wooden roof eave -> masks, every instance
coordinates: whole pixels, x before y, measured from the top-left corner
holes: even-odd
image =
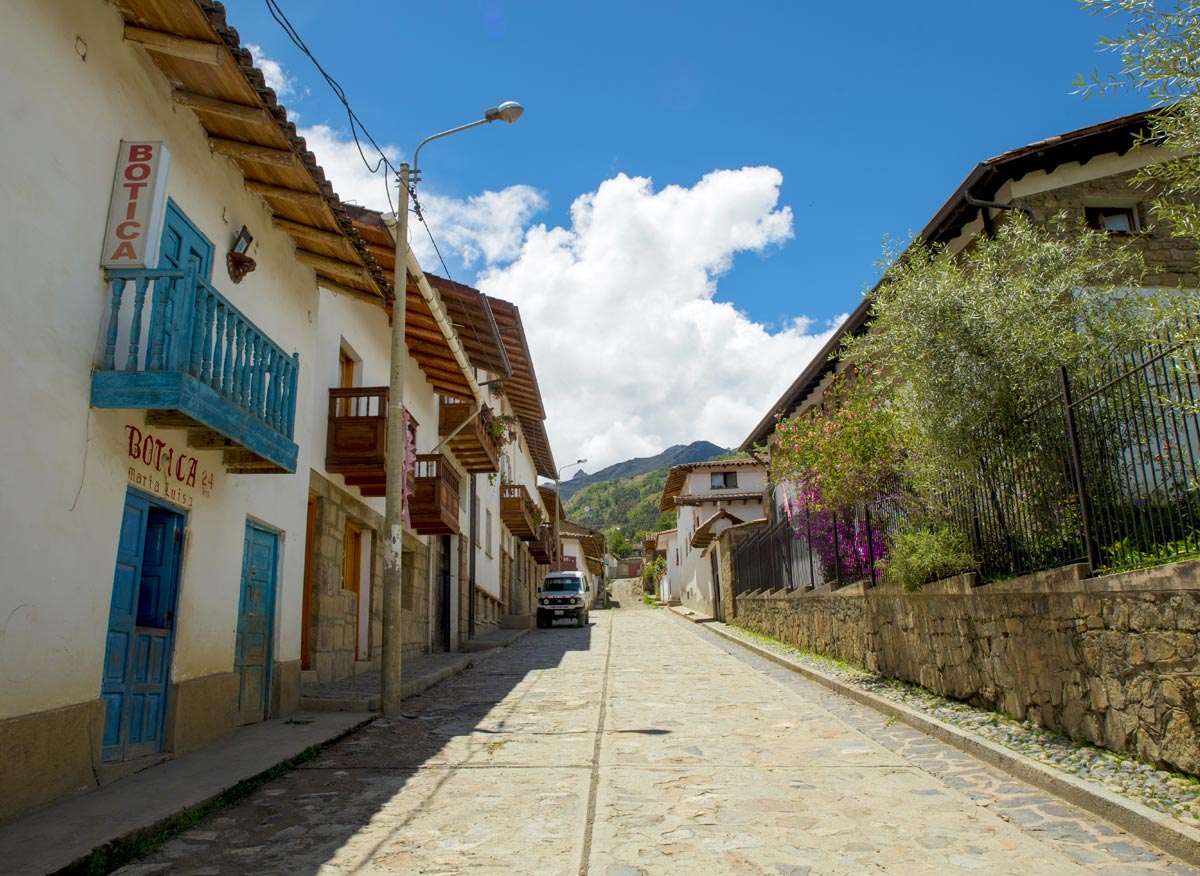
[[[272,226],[291,237],[298,249],[345,267],[317,272],[369,296],[384,298],[390,285],[370,251],[355,231],[339,199],[281,105],[233,28],[226,24],[223,6],[190,0],[168,4],[152,0],[114,0],[126,23],[125,40],[142,48],[174,87],[173,102],[190,110],[207,134],[213,152],[226,156],[238,168],[249,190],[262,197],[272,216]]]

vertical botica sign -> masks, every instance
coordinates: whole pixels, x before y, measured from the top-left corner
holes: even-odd
[[[122,141],[116,168],[101,263],[104,268],[143,268],[154,265],[157,254],[158,232],[162,219],[169,159],[169,153],[162,141]]]

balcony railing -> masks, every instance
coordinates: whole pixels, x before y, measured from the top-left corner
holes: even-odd
[[[120,269],[107,271],[110,287],[108,322],[100,368],[92,376],[92,406],[149,410],[148,423],[189,428],[189,444],[225,446],[225,466],[233,472],[295,472],[298,446],[293,442],[299,362],[298,354],[289,355],[210,284],[190,270]]]
[[[463,468],[469,473],[474,474],[495,472],[499,470],[499,450],[494,439],[484,428],[480,421],[477,404],[447,396],[439,395],[439,435],[444,438],[450,436],[447,445]]]
[[[444,454],[422,454],[416,457],[415,488],[409,509],[410,522],[413,530],[420,534],[431,535],[452,535],[460,533],[459,514],[459,477]]]
[[[501,519],[512,534],[526,541],[532,541],[536,536],[539,515],[526,487],[521,484],[504,483],[501,489]]]
[[[326,471],[343,475],[348,485],[358,487],[364,496],[383,496],[386,484],[387,423],[389,391],[388,387],[330,388],[326,450]]]

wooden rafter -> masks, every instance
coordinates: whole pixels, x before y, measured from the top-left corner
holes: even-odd
[[[177,35],[129,25],[125,25],[124,34],[125,40],[141,45],[145,49],[162,54],[183,58],[214,66],[220,66],[224,61],[225,54],[223,44],[206,42]]]
[[[175,103],[196,110],[254,124],[268,125],[272,122],[270,114],[263,108],[234,103],[187,91],[177,88],[172,95]]]
[[[324,197],[320,194],[281,187],[254,180],[246,180],[246,188],[253,192],[267,198],[287,201],[305,207],[320,209],[327,205]]]
[[[289,150],[278,149],[240,141],[230,140],[210,136],[209,141],[213,150],[232,158],[245,160],[253,163],[292,168],[295,164],[295,154]]]

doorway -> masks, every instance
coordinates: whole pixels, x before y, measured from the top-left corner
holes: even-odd
[[[173,635],[186,516],[183,512],[159,503],[140,491],[127,489],[119,538],[102,678],[101,701],[106,705],[101,759],[107,762],[128,760],[161,752],[173,648]]]
[[[258,722],[266,718],[269,699],[275,594],[280,539],[279,534],[248,521],[245,533],[235,656],[235,671],[239,677],[238,725]]]

